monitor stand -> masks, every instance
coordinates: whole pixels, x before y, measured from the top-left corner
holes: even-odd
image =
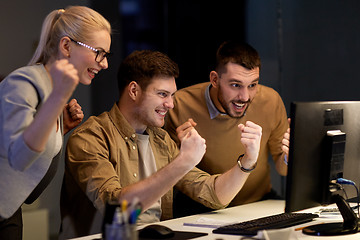
[[[343,197],[337,194],[332,197],[336,204],[344,220],[343,222],[328,223],[320,224],[315,225],[307,227],[302,230],[303,233],[308,235],[323,236],[332,236],[350,234],[357,233],[360,229],[358,228],[359,220],[354,212],[350,207]]]

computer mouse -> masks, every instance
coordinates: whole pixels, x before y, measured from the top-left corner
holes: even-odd
[[[139,231],[139,237],[143,238],[156,239],[164,239],[173,237],[175,234],[173,230],[163,225],[156,224],[152,224],[150,225],[149,225],[140,230]]]

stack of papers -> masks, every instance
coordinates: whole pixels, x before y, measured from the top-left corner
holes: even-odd
[[[183,225],[186,226],[193,226],[202,227],[213,228],[217,228],[226,225],[237,223],[238,222],[230,222],[214,219],[209,218],[205,217],[200,217],[200,218],[193,222],[184,222]]]

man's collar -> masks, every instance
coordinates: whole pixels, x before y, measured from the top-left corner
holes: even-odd
[[[110,118],[116,128],[118,129],[119,133],[125,137],[131,138],[135,138],[136,134],[135,130],[134,129],[126,119],[122,113],[121,112],[117,104],[118,103],[115,103],[109,113]],[[161,138],[164,139],[166,134],[166,132],[161,128],[148,126],[145,133],[144,134],[155,134]]]
[[[211,101],[210,92],[211,84],[209,84],[209,85],[205,90],[205,99],[208,109],[210,116],[211,119],[213,119],[219,115],[227,115],[225,114],[220,112],[215,106],[212,100]]]

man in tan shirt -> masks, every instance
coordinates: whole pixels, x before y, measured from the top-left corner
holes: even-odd
[[[174,108],[169,111],[165,123],[165,128],[173,139],[180,145],[179,139],[190,129],[195,128],[202,137],[206,140],[207,150],[203,158],[197,167],[210,174],[220,174],[229,170],[237,160],[239,155],[245,152],[244,147],[240,140],[242,135],[237,129],[237,125],[252,121],[262,127],[262,135],[260,151],[256,169],[252,172],[243,187],[229,205],[233,206],[258,201],[269,196],[271,192],[270,166],[268,160],[270,152],[274,161],[277,172],[284,177],[287,173],[287,163],[286,156],[289,144],[289,126],[285,107],[281,98],[277,92],[270,88],[259,84],[261,62],[257,51],[249,45],[241,42],[233,41],[223,42],[217,52],[217,62],[216,69],[210,72],[210,81],[194,85],[177,91],[174,97]],[[200,205],[195,203],[179,193],[176,196],[174,209],[187,209],[187,212],[176,212],[175,217],[209,210]]]
[[[124,60],[119,69],[118,79],[120,98],[109,112],[105,112],[96,117],[91,117],[81,126],[75,129],[67,144],[65,173],[61,199],[62,228],[60,238],[71,238],[100,232],[103,218],[104,207],[107,201],[121,201],[125,199],[130,203],[136,196],[143,205],[143,212],[140,216],[138,223],[149,223],[171,218],[173,195],[172,189],[174,185],[188,196],[210,208],[214,209],[225,208],[242,187],[249,175],[248,171],[255,167],[258,156],[262,132],[261,127],[249,121],[239,125],[236,131],[242,134],[241,141],[244,146],[244,153],[228,172],[220,175],[211,175],[194,167],[198,164],[206,150],[205,140],[199,135],[195,129],[190,127],[181,140],[180,150],[163,128],[165,115],[169,109],[173,108],[173,95],[177,89],[175,79],[178,75],[178,66],[165,55],[159,52],[145,50],[133,52]]]

